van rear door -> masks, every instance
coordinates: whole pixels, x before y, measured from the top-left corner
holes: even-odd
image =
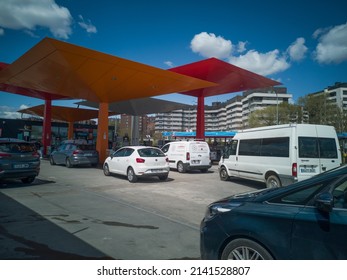
[[[332,169],[341,165],[341,155],[339,145],[335,129],[332,127],[321,126],[317,126],[317,133],[319,149],[320,161],[321,172],[323,172]]]
[[[205,166],[210,164],[210,150],[208,144],[205,142],[191,142],[193,143],[189,143],[190,163],[190,165],[194,166],[195,165],[203,165]]]
[[[339,166],[341,162],[341,157],[339,153],[336,137],[336,133],[332,127],[322,126],[312,126],[308,127],[306,126],[304,131],[298,131],[298,165],[297,169],[298,175],[298,180],[303,180],[333,168]]]

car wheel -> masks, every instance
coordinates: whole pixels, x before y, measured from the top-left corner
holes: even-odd
[[[184,162],[179,161],[177,165],[177,169],[179,173],[185,173],[186,171],[185,167],[183,163]]]
[[[66,161],[66,167],[68,168],[72,168],[73,166],[69,158],[67,158]]]
[[[110,173],[108,164],[104,164],[103,169],[104,175],[106,176],[110,176]]]
[[[28,183],[28,184],[32,183],[35,179],[35,177],[25,177],[27,178],[23,178],[20,180],[24,183]]]
[[[272,256],[264,247],[253,241],[248,239],[235,239],[228,244],[225,248],[222,253],[221,259],[224,260],[272,260],[273,258]]]
[[[135,173],[132,167],[129,167],[127,171],[127,177],[129,182],[134,183],[136,182],[138,178],[137,177],[135,174]]]
[[[52,156],[50,156],[50,160],[49,160],[51,165],[55,165],[56,164]]]
[[[266,187],[268,188],[281,187],[281,182],[279,178],[275,175],[271,175],[267,178],[266,183]]]
[[[168,174],[164,175],[162,175],[158,176],[161,181],[163,181],[167,180],[168,176]]]
[[[224,166],[222,167],[221,167],[219,172],[220,178],[220,180],[225,181],[229,180],[229,176],[226,168]]]

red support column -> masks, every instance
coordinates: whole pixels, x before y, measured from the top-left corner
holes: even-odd
[[[197,116],[196,135],[196,139],[203,140],[205,139],[205,123],[204,104],[204,96],[198,96],[197,112]]]
[[[99,163],[103,163],[104,161],[107,157],[108,156],[107,152],[108,148],[108,112],[109,104],[107,103],[99,103],[98,124],[96,148],[99,153]]]
[[[47,152],[47,148],[51,145],[51,119],[52,101],[50,100],[45,100],[44,114],[43,125],[42,137],[43,151],[43,156],[47,156],[48,150]]]
[[[68,125],[68,138],[69,140],[74,138],[74,122],[69,122]]]

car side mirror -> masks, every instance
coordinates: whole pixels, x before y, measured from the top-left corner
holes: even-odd
[[[331,212],[334,205],[334,199],[332,194],[328,192],[325,192],[318,194],[315,199],[315,206],[316,206],[318,210],[325,212]]]

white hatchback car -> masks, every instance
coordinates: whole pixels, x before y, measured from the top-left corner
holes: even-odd
[[[168,178],[169,170],[170,170],[167,156],[158,148],[145,146],[127,146],[121,148],[114,152],[108,157],[106,159],[103,165],[103,170],[105,175],[108,176],[113,173],[115,174],[126,175],[129,182],[136,182],[139,177],[158,176],[160,180],[165,180]]]

